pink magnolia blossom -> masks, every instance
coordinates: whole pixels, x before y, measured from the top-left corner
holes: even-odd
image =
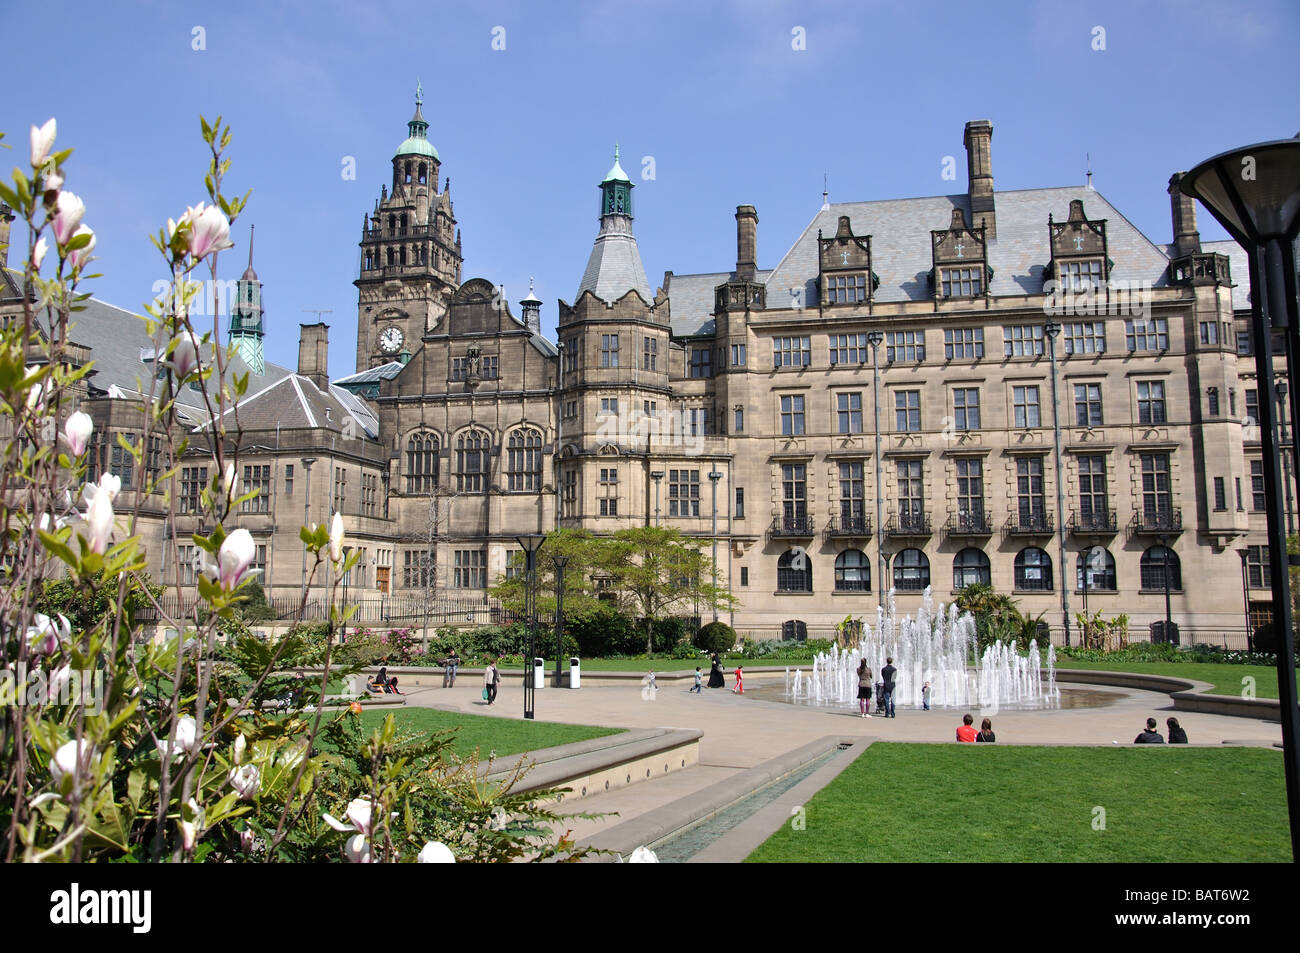
[[[160,738],[157,743],[160,754],[164,757],[178,758],[192,753],[196,750],[198,742],[198,728],[196,720],[190,716],[183,716],[177,720],[174,746],[168,740]]]
[[[113,499],[120,488],[120,480],[115,479],[117,483],[116,487],[105,480],[112,475],[106,474],[97,486],[87,491],[91,493],[84,516],[90,535],[88,542],[92,550],[101,554],[106,551],[114,528],[115,518],[113,507]]]
[[[240,528],[231,533],[221,545],[218,555],[217,578],[222,588],[232,592],[244,578],[258,572],[249,568],[256,557],[256,545],[250,533],[245,529]]]
[[[189,208],[177,226],[173,226],[169,219],[169,233],[174,233],[176,227],[188,226],[189,232],[187,245],[189,254],[198,261],[209,255],[234,246],[229,239],[229,222],[224,214],[215,206],[201,204]]]
[[[57,615],[58,622],[43,614],[36,613],[33,618],[33,625],[28,627],[26,634],[29,650],[34,655],[51,655],[58,649],[60,644],[70,642],[71,634],[69,620],[61,614]]]
[[[74,270],[80,270],[91,260],[91,256],[96,244],[95,234],[88,226],[80,225],[76,230],[73,237],[84,234],[89,236],[89,243],[85,246],[69,253],[69,261]]]
[[[374,855],[370,844],[366,836],[362,834],[355,834],[347,840],[344,850],[344,854],[348,862],[365,864],[374,862]]]
[[[191,331],[183,331],[177,337],[171,350],[170,363],[178,379],[183,380],[199,367],[199,351],[200,343],[197,337]]]
[[[30,134],[30,160],[32,168],[40,168],[45,162],[53,146],[56,136],[57,126],[55,118],[51,118],[41,127],[32,126]]]
[[[83,218],[86,210],[84,203],[73,193],[66,191],[61,191],[58,196],[53,225],[56,242],[61,246],[66,245],[75,233]]]
[[[80,457],[85,451],[94,428],[92,417],[78,410],[70,416],[65,424],[63,436],[74,457]]]

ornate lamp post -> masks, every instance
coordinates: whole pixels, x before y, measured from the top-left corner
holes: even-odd
[[[1248,561],[1249,547],[1242,547],[1237,550],[1240,557],[1242,566],[1243,600],[1243,610],[1248,651],[1253,651],[1253,637],[1250,620],[1248,589]]]
[[[719,618],[718,608],[716,598],[717,576],[717,552],[718,548],[717,527],[717,492],[719,480],[723,477],[722,473],[712,469],[708,474],[712,487],[712,585],[715,591],[713,602],[712,621],[717,622]]]
[[[556,572],[556,634],[557,646],[556,651],[555,688],[562,688],[562,667],[564,620],[563,610],[564,582],[564,573],[568,557],[559,554],[551,556]]]
[[[1278,666],[1280,706],[1293,858],[1300,861],[1300,708],[1298,704],[1285,525],[1282,512],[1282,483],[1277,432],[1273,418],[1276,401],[1271,334],[1275,328],[1284,331],[1288,375],[1294,377],[1300,364],[1300,316],[1297,312],[1296,260],[1293,243],[1300,231],[1300,139],[1259,143],[1216,156],[1201,163],[1181,179],[1180,188],[1187,195],[1198,198],[1249,255],[1251,287],[1251,329],[1255,347],[1264,482],[1274,620],[1279,636]],[[1296,419],[1297,386],[1293,378],[1290,388],[1292,421]],[[1294,452],[1298,428],[1291,428],[1293,459],[1300,459]]]
[[[1058,401],[1058,379],[1056,357],[1056,340],[1061,332],[1061,325],[1054,321],[1047,321],[1043,328],[1048,341],[1051,369],[1052,412],[1054,436],[1054,461],[1057,503],[1058,547],[1061,570],[1061,601],[1064,629],[1064,645],[1069,648],[1071,641],[1068,590],[1068,571],[1066,549],[1066,521],[1064,517],[1064,491],[1061,455],[1061,437]],[[1087,570],[1085,565],[1085,583],[1087,576]]]
[[[545,536],[538,534],[531,534],[516,537],[525,555],[526,563],[525,588],[525,623],[528,634],[528,652],[524,662],[524,710],[523,717],[530,720],[534,718],[535,701],[535,690],[533,664],[536,648],[536,602],[537,598],[536,585],[536,554],[545,541]]]
[[[310,526],[310,502],[311,480],[311,468],[317,459],[313,457],[305,457],[301,459],[305,472],[305,486],[306,484],[304,511],[304,526]],[[302,599],[305,606],[307,594],[307,549],[304,543],[303,552],[302,581]]]
[[[876,506],[876,532],[879,576],[877,582],[878,604],[883,609],[883,601],[887,583],[886,575],[887,571],[886,558],[883,549],[883,529],[882,510],[883,500],[881,446],[879,402],[879,375],[878,350],[885,337],[882,331],[871,330],[867,337],[872,350],[873,374],[873,399],[875,442],[875,484]]]
[[[655,526],[660,526],[660,482],[664,476],[664,471],[652,471],[650,475],[654,483],[655,491]]]

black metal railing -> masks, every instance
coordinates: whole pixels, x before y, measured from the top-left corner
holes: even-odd
[[[992,523],[987,513],[980,511],[958,513],[950,515],[944,528],[944,534],[946,538],[963,538],[992,536],[993,532]]]
[[[1042,536],[1051,535],[1054,531],[1054,518],[1052,514],[1044,512],[1014,513],[1008,521],[1005,527],[1005,534],[1009,536]]]
[[[1117,516],[1113,511],[1105,510],[1094,510],[1089,513],[1072,512],[1067,529],[1070,533],[1076,535],[1109,535],[1117,533]]]
[[[1140,510],[1135,513],[1131,525],[1131,529],[1134,534],[1143,535],[1158,535],[1179,534],[1183,531],[1181,509],[1174,508],[1163,510]]]
[[[826,531],[827,537],[852,538],[866,538],[872,536],[872,519],[868,516],[843,516],[829,519]]]
[[[901,514],[891,514],[885,529],[885,535],[889,537],[915,537],[932,535],[930,517],[927,512],[910,512]]]
[[[771,539],[786,538],[806,538],[814,535],[813,520],[807,516],[782,516],[774,519],[768,534]]]

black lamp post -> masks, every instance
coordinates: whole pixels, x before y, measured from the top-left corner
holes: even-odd
[[[1054,435],[1054,460],[1057,503],[1058,549],[1060,564],[1061,597],[1064,631],[1064,645],[1069,648],[1071,641],[1067,576],[1068,571],[1066,545],[1066,521],[1064,517],[1064,492],[1061,453],[1061,435],[1059,418],[1056,352],[1056,340],[1062,329],[1060,323],[1048,320],[1043,327],[1048,340],[1051,370],[1052,413]]]
[[[1241,559],[1242,569],[1243,597],[1243,609],[1248,652],[1253,652],[1253,640],[1250,621],[1248,587],[1248,565],[1249,547],[1241,547],[1237,551]]]
[[[1279,421],[1279,444],[1282,448],[1282,461],[1286,501],[1285,512],[1287,536],[1294,534],[1294,524],[1293,520],[1294,506],[1292,491],[1292,462],[1289,450],[1286,446],[1288,439],[1287,414],[1286,409],[1287,404],[1288,386],[1284,378],[1276,381],[1275,386],[1278,403]]]
[[[1277,432],[1273,418],[1277,399],[1274,377],[1271,333],[1275,328],[1284,331],[1288,376],[1294,376],[1300,364],[1300,331],[1296,300],[1296,264],[1293,243],[1300,231],[1300,139],[1258,143],[1207,159],[1182,178],[1180,188],[1187,195],[1198,198],[1250,256],[1251,328],[1255,349],[1257,383],[1260,389],[1259,411],[1273,609],[1279,644],[1277,663],[1286,778],[1294,861],[1300,859],[1300,708],[1298,704],[1285,525],[1282,512],[1282,483]],[[1292,421],[1296,419],[1297,386],[1293,378],[1290,388]],[[1300,428],[1292,427],[1293,457],[1295,440]]]
[[[563,635],[564,629],[563,600],[565,584],[564,577],[565,568],[567,564],[567,556],[557,554],[551,557],[556,573],[556,637],[557,643],[556,654],[555,687],[560,688],[562,684]]]
[[[530,720],[534,718],[535,702],[535,690],[533,664],[536,647],[536,602],[537,598],[536,569],[536,554],[545,541],[545,536],[538,534],[516,536],[525,555],[526,563],[525,588],[525,624],[528,635],[528,651],[524,663],[523,681],[524,685],[524,710],[523,717]]]
[[[875,484],[876,506],[876,530],[879,577],[877,581],[878,605],[882,607],[887,584],[887,559],[883,550],[884,531],[882,518],[883,490],[881,483],[882,473],[879,398],[879,375],[878,350],[885,337],[881,330],[873,330],[868,333],[868,342],[872,348],[873,370],[873,397],[875,444]]]
[[[717,622],[719,617],[718,606],[716,598],[717,576],[717,554],[718,546],[717,523],[717,496],[718,482],[724,476],[720,471],[712,470],[707,474],[712,486],[712,585],[715,591],[713,599],[713,622]]]
[[[310,527],[310,502],[311,480],[311,468],[316,461],[315,457],[305,457],[301,460],[305,473],[305,479],[304,526]],[[306,544],[304,544],[303,551],[302,580],[302,599],[305,606],[307,596],[307,551]]]
[[[664,476],[664,471],[652,471],[650,475],[654,483],[655,501],[655,525],[657,528],[660,524],[660,482]]]

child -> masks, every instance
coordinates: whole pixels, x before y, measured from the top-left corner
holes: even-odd
[[[877,704],[876,713],[882,713],[884,710],[884,681],[877,681],[875,687],[875,693]]]
[[[930,710],[931,687],[929,682],[925,682],[922,689],[923,703],[923,709],[927,711]]]
[[[732,689],[733,693],[743,694],[743,690],[742,667],[738,665],[735,670],[735,675],[736,679],[735,684]]]
[[[702,694],[702,676],[700,667],[698,665],[694,674],[694,684],[690,692]]]
[[[648,673],[646,689],[651,692],[657,692],[657,686],[655,672],[652,670]]]

